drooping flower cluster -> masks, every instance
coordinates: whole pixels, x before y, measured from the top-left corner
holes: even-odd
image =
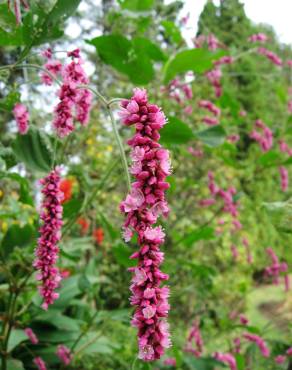
[[[189,104],[188,102],[193,98],[193,94],[192,89],[189,83],[183,82],[178,79],[179,78],[174,78],[167,86],[161,88],[161,91],[167,93],[170,99],[174,100],[182,107],[184,107],[184,111],[187,115],[191,115],[193,110],[191,105],[186,105],[185,107],[185,104]]]
[[[219,124],[219,121],[217,117],[220,116],[221,112],[220,108],[219,108],[209,100],[200,100],[198,104],[200,108],[203,108],[207,110],[212,113],[215,117],[206,116],[203,118],[203,122],[204,122],[208,125],[215,125]]]
[[[64,345],[60,345],[57,347],[57,351],[56,353],[59,358],[63,364],[67,366],[68,365],[71,363],[72,359],[72,355],[69,348]]]
[[[165,348],[170,346],[167,318],[169,307],[168,300],[169,288],[160,286],[162,282],[168,279],[168,275],[161,272],[159,268],[164,258],[164,254],[160,251],[159,247],[164,241],[165,234],[160,226],[153,227],[160,215],[167,215],[169,210],[165,197],[165,191],[170,186],[165,180],[170,173],[170,164],[168,151],[162,148],[158,142],[160,137],[159,132],[166,122],[164,115],[156,105],[148,103],[146,91],[141,89],[135,89],[133,97],[129,100],[123,100],[121,115],[123,123],[128,126],[135,125],[136,131],[134,136],[127,142],[132,148],[131,156],[132,160],[131,174],[137,179],[132,185],[131,192],[121,204],[121,211],[127,215],[124,225],[124,237],[126,241],[130,241],[135,230],[138,236],[139,250],[130,257],[138,260],[137,266],[129,269],[133,274],[131,289],[132,294],[131,303],[136,309],[131,324],[138,329],[139,358],[148,361],[158,359],[163,355]]]
[[[203,341],[200,330],[199,326],[199,322],[197,319],[193,324],[187,339],[187,343],[185,349],[186,352],[192,353],[195,357],[199,357],[202,355],[203,351]]]
[[[58,243],[61,237],[62,217],[62,208],[61,203],[63,195],[59,187],[60,183],[60,177],[59,170],[57,169],[51,171],[48,176],[41,180],[43,198],[40,217],[42,221],[42,224],[39,230],[40,236],[38,240],[38,245],[35,252],[35,256],[34,266],[39,272],[36,278],[41,281],[41,285],[39,289],[40,294],[43,298],[43,302],[42,307],[45,309],[57,299],[59,294],[54,291],[59,287],[61,277],[59,271],[56,265],[59,250]]]
[[[27,336],[30,340],[32,344],[38,344],[39,341],[36,335],[31,328],[28,328],[24,329],[24,331]]]
[[[236,360],[234,356],[232,354],[228,353],[223,353],[217,352],[214,354],[214,358],[218,361],[222,362],[228,365],[230,369],[231,370],[237,370]]]
[[[25,0],[9,0],[7,1],[9,9],[14,12],[16,18],[16,22],[19,26],[22,22],[21,7],[22,4],[25,10],[29,10],[29,5],[27,1]],[[11,1],[13,4],[13,10],[11,6],[11,5]]]
[[[248,41],[255,43],[256,42],[264,43],[268,40],[268,36],[266,34],[262,33],[259,33],[251,35],[248,39]]]
[[[264,122],[259,119],[255,121],[255,127],[253,131],[251,132],[250,137],[259,143],[261,148],[263,152],[267,152],[268,151],[272,148],[273,142],[273,134],[269,127],[266,126]],[[260,132],[255,129],[259,129],[262,131]]]
[[[244,333],[243,336],[246,339],[251,342],[255,343],[260,350],[264,358],[265,357],[269,357],[270,355],[270,351],[265,342],[264,339],[259,336],[255,334],[248,333]]]
[[[275,285],[279,284],[280,274],[282,273],[286,273],[285,275],[285,279],[284,279],[286,291],[290,290],[289,289],[289,277],[287,272],[288,270],[288,266],[286,262],[284,262],[280,263],[278,257],[274,251],[271,247],[270,247],[266,249],[267,254],[270,256],[272,263],[270,266],[266,267],[265,271],[265,275],[273,277],[273,282]]]
[[[13,113],[17,124],[18,132],[22,135],[26,134],[29,128],[29,114],[27,110],[26,106],[20,103],[16,103],[13,109]]]
[[[92,94],[90,90],[85,87],[90,82],[82,66],[83,62],[82,58],[80,56],[80,50],[76,49],[66,54],[72,59],[70,63],[64,66],[57,60],[52,60],[52,53],[51,49],[47,49],[43,54],[48,60],[44,67],[51,75],[45,72],[41,74],[42,81],[47,85],[51,85],[53,81],[51,74],[54,77],[62,77],[63,82],[58,94],[60,101],[55,108],[54,113],[53,126],[59,137],[64,137],[71,133],[74,129],[74,118],[82,124],[80,125],[86,125],[88,122],[92,99]]]
[[[289,176],[288,171],[284,166],[280,166],[279,169],[281,184],[281,188],[283,192],[286,192],[288,190],[289,184]]]
[[[202,48],[204,45],[205,44],[207,45],[208,49],[212,51],[217,49],[220,47],[220,43],[218,39],[216,38],[214,34],[213,34],[206,35],[200,35],[197,37],[193,39],[194,46],[197,48]]]
[[[37,357],[33,359],[34,364],[37,366],[38,370],[47,370],[46,365],[45,363],[41,357]]]
[[[259,54],[263,55],[269,59],[273,64],[278,66],[282,66],[283,63],[282,62],[281,58],[273,52],[263,47],[261,47],[257,50]]]
[[[215,95],[218,99],[222,94],[222,88],[221,84],[222,72],[220,68],[218,67],[215,68],[206,73],[206,76],[208,80],[212,85],[214,89]]]

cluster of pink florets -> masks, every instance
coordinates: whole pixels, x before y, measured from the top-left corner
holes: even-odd
[[[59,287],[61,277],[59,271],[56,265],[59,250],[58,243],[61,237],[62,219],[62,207],[61,202],[63,198],[63,194],[59,188],[60,180],[59,170],[57,169],[51,171],[48,176],[41,180],[43,198],[40,217],[42,221],[42,224],[39,230],[40,236],[38,240],[38,245],[35,252],[35,256],[34,266],[39,272],[36,278],[42,283],[39,289],[40,294],[43,298],[43,302],[42,307],[45,309],[57,299],[59,294],[54,291]]]
[[[18,104],[15,104],[13,111],[14,116],[17,124],[18,132],[22,135],[26,134],[29,128],[29,114],[27,110],[26,106],[20,103],[16,103]]]
[[[135,88],[133,97],[129,100],[123,100],[120,115],[124,124],[128,126],[135,125],[136,133],[127,143],[133,148],[131,153],[132,163],[131,172],[136,180],[132,185],[131,192],[121,204],[121,211],[127,215],[124,225],[124,237],[126,241],[130,241],[134,232],[137,232],[140,249],[130,257],[138,260],[138,266],[129,269],[133,273],[132,284],[130,288],[132,293],[131,302],[136,308],[132,321],[132,325],[138,328],[139,358],[150,361],[160,358],[163,354],[165,349],[170,346],[167,318],[169,307],[168,300],[169,288],[160,286],[162,282],[168,279],[168,275],[161,272],[159,268],[164,258],[164,254],[160,251],[159,247],[164,241],[165,234],[160,226],[153,226],[161,214],[166,216],[169,210],[165,197],[165,191],[170,186],[165,180],[170,173],[170,164],[168,151],[162,148],[158,142],[160,137],[159,132],[166,122],[164,115],[156,105],[149,104],[145,90]]]
[[[47,85],[51,85],[53,81],[51,75],[54,77],[61,77],[63,82],[58,94],[60,101],[56,107],[54,113],[53,126],[59,136],[62,137],[66,136],[74,130],[74,118],[83,125],[88,124],[92,98],[92,92],[85,87],[89,82],[88,78],[82,66],[83,62],[79,49],[77,49],[67,53],[67,56],[72,59],[70,63],[64,66],[57,60],[52,60],[52,52],[49,48],[43,55],[48,59],[47,63],[43,66],[51,73],[42,72],[41,77],[42,81]]]
[[[203,353],[204,345],[199,326],[199,320],[195,320],[190,330],[187,340],[185,351],[191,353],[196,357],[201,357],[202,353]]]
[[[262,33],[259,33],[251,35],[248,39],[248,41],[255,43],[256,42],[264,43],[268,40],[268,36],[266,34]]]
[[[255,123],[255,127],[253,131],[251,132],[250,137],[251,138],[258,142],[260,146],[262,151],[265,152],[269,151],[272,148],[273,144],[273,134],[270,128],[266,126],[264,122],[262,120],[258,119]],[[261,131],[257,131],[258,128]]]
[[[258,53],[265,56],[266,57],[275,65],[280,66],[283,64],[281,58],[273,52],[263,47],[259,47],[261,48],[258,48]]]
[[[272,262],[273,263],[269,266],[265,268],[265,273],[267,276],[271,276],[273,278],[273,282],[275,285],[279,284],[280,276],[281,273],[285,273],[284,278],[285,288],[287,292],[289,289],[289,283],[288,266],[286,262],[284,262],[280,263],[278,257],[274,251],[270,246],[266,251],[270,258]]]
[[[214,355],[214,357],[217,361],[222,362],[229,366],[230,370],[237,370],[236,360],[234,356],[230,353],[226,353],[216,352]]]
[[[179,78],[174,78],[167,86],[161,88],[161,91],[167,93],[170,99],[175,100],[183,109],[185,114],[190,115],[191,115],[193,110],[191,104],[190,106],[189,101],[193,98],[193,94],[192,89],[189,83],[183,82],[178,79]]]
[[[194,46],[197,48],[201,48],[205,45],[206,45],[208,49],[212,51],[217,49],[220,47],[220,43],[218,39],[216,38],[214,34],[210,34],[208,35],[200,35],[197,37],[193,39]]]
[[[212,116],[204,116],[203,118],[203,122],[211,126],[219,124],[218,116],[219,117],[221,113],[221,112],[220,108],[219,108],[209,100],[200,100],[198,104],[200,108],[202,108],[207,110],[214,115]]]

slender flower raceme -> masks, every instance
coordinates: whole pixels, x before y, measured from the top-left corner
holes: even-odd
[[[18,129],[18,132],[22,135],[26,134],[29,128],[29,114],[27,110],[26,106],[20,103],[16,103],[14,107],[13,112],[17,125]]]
[[[259,47],[261,48],[258,48],[258,53],[265,56],[274,64],[278,66],[282,66],[282,61],[280,57],[271,51],[263,47]]]
[[[63,83],[58,93],[60,101],[56,107],[54,116],[53,125],[59,137],[63,137],[69,135],[74,129],[74,116],[82,125],[86,125],[89,120],[89,114],[91,106],[92,94],[93,93],[83,86],[89,84],[89,80],[82,66],[83,62],[81,58],[79,48],[68,53],[68,57],[72,58],[71,62],[62,68]],[[50,60],[47,64],[52,63]],[[83,87],[79,88],[81,84]]]
[[[39,341],[37,337],[31,328],[28,328],[24,329],[24,331],[27,336],[30,340],[32,344],[38,344]]]
[[[257,345],[261,352],[264,358],[265,357],[269,357],[270,355],[270,351],[265,342],[261,337],[255,334],[248,333],[244,333],[243,336],[246,339],[251,342],[253,342]]]
[[[42,307],[45,309],[59,297],[55,290],[59,285],[61,278],[59,271],[56,265],[59,249],[57,245],[61,237],[62,217],[62,208],[61,203],[63,195],[59,187],[60,183],[60,177],[59,170],[55,169],[49,173],[49,175],[40,181],[43,187],[42,190],[43,198],[40,217],[42,221],[42,224],[39,230],[40,234],[38,241],[38,245],[35,252],[36,257],[34,262],[34,266],[39,272],[36,278],[41,281],[41,285],[39,289],[40,294],[43,298],[43,302]]]
[[[57,352],[56,353],[59,358],[63,364],[67,366],[68,365],[70,364],[72,360],[72,356],[69,348],[63,345],[59,345],[57,348]]]
[[[289,182],[289,176],[288,171],[284,166],[280,166],[279,169],[281,184],[281,189],[284,193],[285,192],[288,190]]]
[[[248,40],[249,41],[254,43],[255,42],[265,43],[268,39],[268,36],[266,34],[262,33],[256,33],[258,34],[254,34],[249,37]]]
[[[165,348],[170,346],[167,318],[169,307],[168,301],[169,287],[161,286],[162,282],[168,279],[168,275],[161,272],[159,268],[165,256],[159,249],[164,240],[165,234],[160,226],[154,226],[160,214],[167,216],[169,210],[165,197],[165,190],[170,186],[165,180],[170,173],[169,153],[158,143],[160,136],[158,131],[163,127],[166,122],[163,112],[155,105],[148,103],[146,91],[141,89],[135,89],[131,100],[123,100],[120,115],[124,124],[128,126],[135,125],[136,133],[127,143],[133,148],[131,153],[132,163],[131,172],[136,181],[132,185],[131,192],[121,204],[120,208],[126,215],[124,226],[124,237],[126,241],[130,241],[135,231],[138,237],[139,250],[130,257],[138,260],[137,266],[129,269],[133,274],[130,290],[132,291],[131,304],[136,307],[132,323],[138,330],[139,358],[148,361],[158,359],[163,355]]]
[[[199,326],[199,323],[197,319],[193,324],[191,328],[190,332],[188,336],[185,351],[194,354],[195,357],[200,357],[202,354],[204,345]]]
[[[34,364],[35,364],[38,369],[39,370],[47,370],[46,364],[45,363],[41,357],[37,357],[33,359]]]
[[[228,353],[221,353],[217,352],[214,354],[214,358],[218,361],[222,362],[228,365],[230,369],[231,370],[237,370],[237,367],[235,358],[232,354]]]

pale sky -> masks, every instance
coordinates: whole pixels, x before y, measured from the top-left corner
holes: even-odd
[[[266,23],[272,25],[276,32],[281,42],[292,44],[292,23],[291,19],[292,15],[292,0],[240,0],[244,5],[247,16],[255,23]],[[191,23],[194,24],[198,18],[207,0],[184,0],[185,4],[183,14],[190,12],[191,16]],[[214,4],[218,5],[219,0],[214,0]],[[165,1],[169,4],[172,0]],[[194,27],[194,32],[197,30]]]

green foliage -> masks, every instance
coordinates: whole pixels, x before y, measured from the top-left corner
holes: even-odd
[[[194,136],[192,131],[187,124],[175,117],[169,117],[168,119],[168,123],[165,125],[161,131],[161,141],[166,144],[172,145],[173,144],[185,144],[191,140]]]

